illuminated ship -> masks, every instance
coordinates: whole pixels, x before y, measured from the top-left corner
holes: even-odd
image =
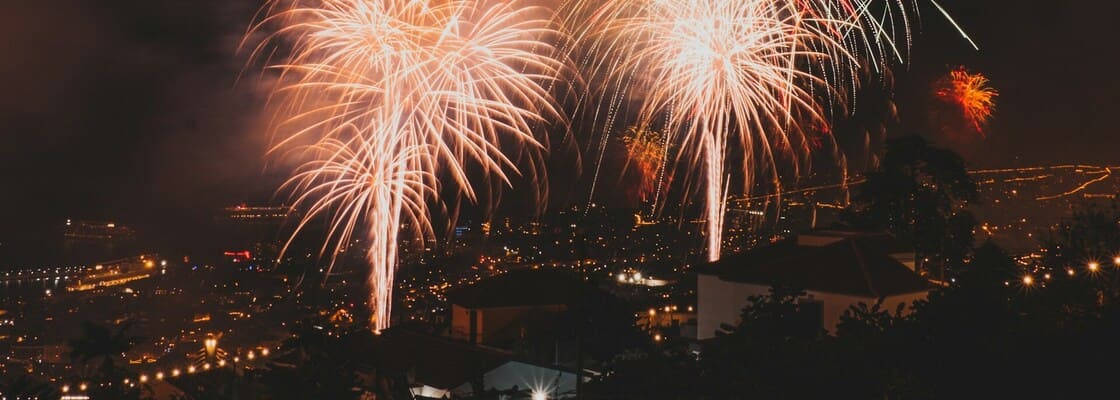
[[[113,222],[91,221],[83,221],[67,219],[64,231],[64,236],[69,239],[113,240],[128,239],[134,238],[135,232],[129,227],[117,224]]]

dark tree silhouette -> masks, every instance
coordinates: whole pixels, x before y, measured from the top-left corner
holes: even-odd
[[[913,244],[920,264],[928,271],[935,270],[943,281],[946,277],[946,267],[960,267],[973,247],[975,219],[964,207],[978,199],[977,185],[968,174],[962,159],[952,151],[935,147],[916,135],[888,140],[885,155],[878,169],[867,173],[867,181],[858,191],[845,215],[849,223],[864,228],[883,229]]]
[[[28,374],[24,371],[22,367],[16,367],[5,370],[5,376],[0,379],[0,398],[19,399],[30,399],[53,400],[59,399],[61,395],[60,391],[48,382]]]
[[[352,389],[358,386],[358,380],[356,375],[357,363],[365,357],[369,356],[363,343],[370,343],[370,333],[364,329],[343,333],[331,332],[318,327],[310,320],[293,325],[291,337],[283,342],[279,355],[272,360],[269,372],[263,375],[262,380],[276,399],[356,399],[360,393]]]
[[[123,366],[125,353],[133,348],[142,338],[130,334],[135,321],[122,322],[115,331],[107,327],[88,321],[82,323],[82,336],[71,340],[69,344],[71,349],[70,356],[75,365],[84,366],[82,373],[93,381],[106,383],[106,386],[92,385],[89,396],[96,399],[107,398],[123,399],[139,397],[139,391],[119,384],[125,378],[134,378]]]

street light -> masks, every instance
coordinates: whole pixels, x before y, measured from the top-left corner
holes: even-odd
[[[533,390],[532,395],[532,400],[547,400],[548,398],[547,393],[542,390],[536,389],[538,390]]]
[[[217,348],[217,338],[211,336],[204,340],[204,347],[207,355],[212,357],[214,355]]]

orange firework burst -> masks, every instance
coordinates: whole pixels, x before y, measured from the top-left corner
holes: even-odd
[[[995,105],[994,99],[999,95],[996,90],[990,87],[988,79],[980,73],[972,73],[963,67],[959,67],[936,82],[935,87],[935,95],[942,100],[957,105],[969,123],[979,134],[983,135],[983,128],[987,123],[993,113]]]
[[[639,197],[644,200],[655,191],[656,181],[658,173],[666,158],[666,149],[665,138],[660,132],[646,128],[630,127],[623,138],[627,151],[627,168],[633,166],[635,170],[640,176]]]

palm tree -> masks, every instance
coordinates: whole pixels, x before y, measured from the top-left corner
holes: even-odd
[[[69,344],[71,348],[70,356],[75,365],[85,366],[91,377],[95,378],[100,382],[110,383],[104,390],[108,390],[104,398],[123,398],[128,396],[124,387],[118,383],[128,376],[128,372],[124,369],[122,360],[126,352],[133,348],[140,338],[129,334],[135,322],[131,321],[123,322],[115,332],[104,326],[88,321],[82,323],[83,336],[71,340]]]

